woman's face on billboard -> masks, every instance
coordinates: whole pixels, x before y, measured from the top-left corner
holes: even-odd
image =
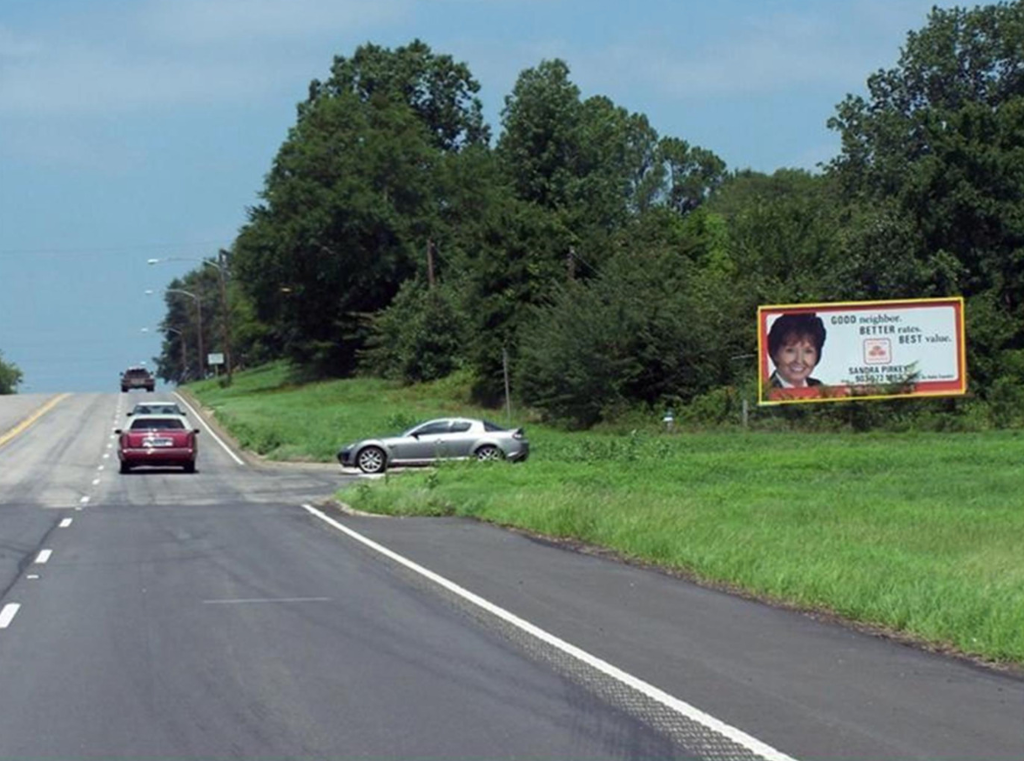
[[[807,336],[788,336],[772,358],[779,376],[789,385],[797,387],[805,386],[808,378],[819,360],[818,352],[813,341]]]

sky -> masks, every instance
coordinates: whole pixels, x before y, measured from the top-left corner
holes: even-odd
[[[162,292],[171,281],[231,244],[259,195],[266,174],[313,79],[326,79],[334,55],[349,56],[366,41],[394,49],[419,37],[435,51],[465,62],[481,85],[485,116],[497,138],[503,102],[520,72],[553,57],[566,61],[583,96],[606,95],[623,108],[646,115],[660,135],[678,137],[718,153],[731,170],[815,169],[839,152],[839,139],[825,124],[847,93],[863,94],[869,74],[895,65],[908,31],[924,27],[930,7],[956,4],[929,0],[402,0],[0,0],[0,356],[23,370],[22,393],[117,392],[120,371],[143,362],[152,368],[161,347],[157,327],[166,312]]]

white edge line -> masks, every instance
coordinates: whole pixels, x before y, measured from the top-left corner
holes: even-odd
[[[8,627],[20,608],[20,604],[16,603],[9,603],[0,610],[0,629],[4,629]]]
[[[290,603],[313,602],[330,602],[332,598],[322,597],[294,597],[292,598],[245,598],[223,599],[210,599],[201,601],[204,604],[247,604],[270,603]]]
[[[236,463],[244,466],[245,462],[234,453],[217,435],[209,426],[205,421],[187,401],[178,393],[174,391],[174,396],[178,398],[184,405],[187,408],[191,411],[194,416],[213,438]]]
[[[691,705],[555,636],[402,556],[345,526],[308,504],[302,504],[304,509],[328,524],[369,548],[400,564],[469,602],[637,691],[757,754],[769,761],[796,761],[791,757],[736,728],[731,726]]]

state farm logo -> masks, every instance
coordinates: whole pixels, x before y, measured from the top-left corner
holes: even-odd
[[[888,364],[892,362],[891,343],[890,339],[884,338],[877,339],[865,339],[863,343],[864,359],[865,364]]]

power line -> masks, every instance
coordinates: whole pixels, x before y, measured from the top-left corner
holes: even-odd
[[[130,253],[145,250],[161,250],[174,249],[179,251],[187,247],[190,251],[198,247],[202,247],[222,245],[224,240],[192,241],[186,243],[161,243],[131,244],[122,246],[100,247],[68,247],[29,249],[0,249],[0,257],[37,256],[91,256],[116,253]]]

